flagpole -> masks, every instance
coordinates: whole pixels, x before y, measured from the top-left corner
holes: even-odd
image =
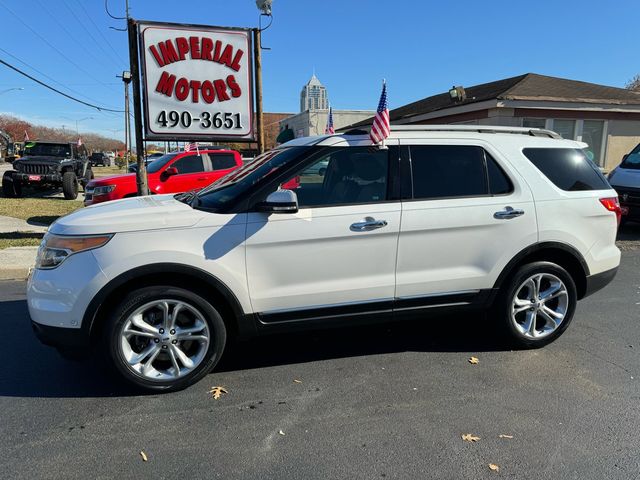
[[[385,147],[385,138],[383,138],[381,144],[381,149],[384,149]],[[386,84],[386,80],[384,77],[383,79],[383,91],[385,88]]]

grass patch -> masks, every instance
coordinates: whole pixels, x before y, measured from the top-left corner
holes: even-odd
[[[0,250],[11,247],[34,246],[38,246],[43,238],[44,233],[22,232],[12,232],[10,233],[0,233]]]
[[[126,169],[122,168],[122,169],[116,166],[102,167],[93,166],[92,169],[95,177],[97,178],[101,177],[128,173]]]
[[[0,216],[9,216],[40,224],[49,225],[61,216],[68,214],[82,207],[84,202],[76,200],[68,200],[53,198],[8,198],[0,197]]]

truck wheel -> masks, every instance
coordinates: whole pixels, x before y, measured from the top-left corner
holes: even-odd
[[[76,174],[73,172],[65,172],[63,175],[62,188],[64,195],[65,199],[72,200],[77,199],[79,187],[78,182],[79,184]]]
[[[7,198],[16,198],[22,196],[22,187],[20,183],[14,181],[12,170],[4,173],[3,177],[2,182],[3,195]]]

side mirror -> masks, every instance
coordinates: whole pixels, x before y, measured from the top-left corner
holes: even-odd
[[[257,207],[258,211],[270,213],[294,213],[298,212],[298,204],[297,195],[291,190],[278,190],[268,195],[265,201],[258,204]]]
[[[164,172],[165,176],[167,176],[167,177],[179,174],[179,172],[177,168],[175,167],[168,167]]]

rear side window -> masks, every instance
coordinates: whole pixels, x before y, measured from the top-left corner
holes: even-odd
[[[236,162],[234,154],[208,154],[212,160],[212,166],[213,170],[221,170],[230,169],[236,167]]]
[[[204,165],[202,157],[199,155],[190,155],[181,158],[173,163],[171,166],[177,168],[179,174],[183,174],[203,172],[204,170]]]
[[[483,148],[476,146],[452,145],[425,145],[421,146],[411,146],[411,158],[413,185],[413,199],[428,199],[493,195],[500,195],[507,194],[513,191],[513,185],[507,176],[497,163]]]
[[[547,178],[559,188],[566,191],[605,190],[611,188],[605,178],[592,161],[588,159],[582,150],[569,148],[524,148],[523,153]]]

